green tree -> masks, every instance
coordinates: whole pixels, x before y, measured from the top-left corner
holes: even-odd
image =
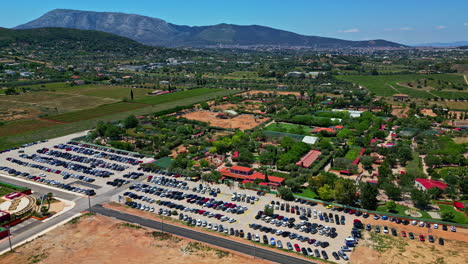
[[[319,196],[322,200],[328,201],[333,199],[334,193],[333,189],[327,184],[326,184],[319,188],[317,192]]]
[[[439,199],[441,196],[443,192],[444,191],[438,188],[434,187],[429,189],[427,190],[429,191],[427,191],[431,199]]]
[[[134,96],[132,88],[130,91],[130,97],[132,101],[134,100]]]
[[[397,206],[398,205],[394,202],[396,201],[391,200],[387,202],[386,205],[388,211],[391,212],[395,212],[395,210]]]
[[[137,118],[133,115],[128,116],[124,121],[124,124],[125,128],[135,128],[138,124],[139,123]]]
[[[288,179],[287,181],[286,179],[286,184],[292,191],[292,192],[296,193],[300,192],[300,190],[302,185],[295,179]]]
[[[292,193],[291,189],[290,189],[286,187],[282,186],[278,188],[278,193],[280,196],[282,198],[289,201],[294,199],[293,193]]]
[[[352,205],[355,203],[356,197],[356,186],[352,180],[346,179],[340,179],[335,182],[334,191],[334,197],[337,202],[343,204],[348,205]]]
[[[361,206],[365,209],[371,210],[375,210],[377,207],[378,202],[377,198],[378,192],[379,194],[376,184],[367,183],[363,183],[361,186],[360,190],[361,190],[360,194]]]
[[[274,209],[271,205],[271,208],[269,205],[265,205],[264,209],[264,213],[268,216],[272,216],[274,213]]]
[[[429,194],[425,191],[417,189],[413,189],[411,192],[411,198],[415,205],[415,206],[420,208],[424,208],[429,204],[430,198]]]
[[[443,221],[453,222],[455,216],[453,212],[449,211],[446,211],[442,212],[441,216]]]
[[[401,199],[401,195],[402,193],[400,188],[391,182],[388,182],[383,185],[383,188],[386,194],[390,199],[395,200],[399,200]]]

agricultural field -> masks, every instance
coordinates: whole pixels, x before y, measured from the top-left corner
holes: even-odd
[[[198,89],[194,89],[186,91],[183,91],[155,96],[150,96],[134,101],[139,103],[155,105],[157,104],[170,102],[179,100],[187,98],[198,98],[198,101],[203,101],[207,100],[216,96],[224,96],[233,92],[223,89],[218,89],[200,88]]]
[[[121,112],[124,112],[140,108],[146,107],[149,105],[137,103],[123,102],[118,102],[118,103],[102,105],[97,107],[83,110],[70,112],[62,114],[50,116],[46,117],[47,120],[51,120],[56,122],[60,122],[67,123],[80,121],[108,115]]]
[[[218,118],[216,112],[206,111],[193,111],[182,116],[190,120],[195,120],[208,123],[212,126],[217,127],[228,129],[238,129],[243,130],[252,129],[263,123],[268,121],[268,118],[256,118],[252,115],[245,114],[226,119]]]
[[[431,89],[424,89],[412,88],[408,86],[399,85],[410,83],[420,79],[430,78],[435,80],[439,80],[449,82],[455,82],[458,84],[462,85],[463,80],[463,76],[459,75],[443,74],[433,74],[429,75],[421,74],[411,74],[409,75],[379,75],[375,76],[371,75],[347,75],[335,76],[340,80],[352,82],[361,85],[377,95],[378,96],[389,96],[400,93],[407,94],[411,97],[428,99],[429,98],[440,97],[452,99],[453,98],[463,98],[468,97],[468,93],[460,91],[431,91]],[[447,87],[451,89],[451,86]]]
[[[29,120],[19,120],[8,122],[2,126],[0,126],[0,135],[3,137],[19,134],[29,131],[31,131],[45,128],[50,127],[55,125],[55,123],[50,121],[38,119],[33,119]]]

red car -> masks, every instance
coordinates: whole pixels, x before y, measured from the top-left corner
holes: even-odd
[[[280,215],[276,218],[279,220],[281,220],[285,217]]]
[[[300,247],[298,244],[294,244],[294,247],[297,252],[301,252],[301,248]]]
[[[424,235],[420,234],[422,235],[419,235],[419,240],[423,242],[425,241],[425,239]]]
[[[405,231],[402,231],[401,233],[402,237],[407,237],[407,235]]]
[[[349,214],[355,214],[356,212],[356,210],[351,210],[350,209]]]

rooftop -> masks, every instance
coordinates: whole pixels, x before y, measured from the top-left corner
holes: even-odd
[[[304,156],[300,161],[296,163],[296,165],[301,166],[307,168],[321,155],[321,152],[316,150],[312,150]]]
[[[444,190],[446,189],[448,185],[442,182],[430,179],[416,178],[415,181],[420,183],[424,188],[428,189],[435,188],[433,187],[438,188]]]

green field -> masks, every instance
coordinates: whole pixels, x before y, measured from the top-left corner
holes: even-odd
[[[271,131],[281,132],[288,133],[302,135],[311,135],[310,130],[311,132],[311,128],[307,126],[303,125],[299,125],[286,123],[275,123],[268,125],[264,130]]]
[[[212,99],[218,96],[225,96],[237,93],[240,91],[222,89],[214,93],[205,94],[197,96],[187,96],[174,101],[175,100],[169,100],[169,102],[163,102],[159,104],[131,110],[124,112],[113,113],[95,118],[64,124],[54,124],[50,126],[39,128],[39,127],[22,131],[14,135],[0,137],[0,150],[2,150],[18,146],[27,143],[66,135],[93,128],[100,121],[109,121],[109,122],[121,120],[131,114],[136,115],[143,115],[165,110],[180,106],[185,106]]]
[[[361,150],[361,148],[354,146],[350,146],[350,148],[346,154],[345,157],[345,159],[352,161],[353,161],[358,157]]]
[[[55,115],[46,117],[46,119],[54,121],[67,123],[90,119],[102,116],[104,116],[116,113],[123,112],[136,109],[141,108],[148,106],[148,105],[138,103],[122,102],[118,102],[118,103],[102,105],[94,108],[87,109],[65,113],[63,114]]]
[[[121,99],[126,98],[130,99],[130,90],[132,90],[134,95],[134,99],[139,99],[144,97],[153,90],[152,89],[136,88],[131,88],[119,86],[99,85],[90,84],[90,85],[75,86],[71,87],[67,86],[55,89],[56,92],[61,93],[66,93],[82,95],[108,98]]]
[[[20,120],[8,122],[4,125],[0,127],[0,135],[3,137],[19,134],[28,131],[40,129],[48,127],[55,125],[55,123],[49,121],[33,119],[34,120]]]
[[[459,75],[443,74],[432,74],[428,75],[424,74],[410,74],[408,75],[342,75],[336,76],[337,79],[356,83],[365,87],[378,96],[390,96],[394,94],[403,93],[415,98],[433,98],[437,96],[448,98],[453,98],[468,97],[468,93],[464,92],[446,91],[426,91],[421,89],[404,87],[396,83],[405,83],[412,82],[419,79],[431,78],[437,80],[449,81],[459,83],[463,82],[463,76]]]
[[[418,178],[425,178],[426,176],[423,171],[422,166],[421,159],[420,161],[419,153],[415,152],[412,152],[412,157],[413,159],[407,163],[406,168],[406,173],[413,175]]]
[[[297,194],[300,196],[314,199],[316,199],[318,198],[318,195],[313,191],[307,188],[300,191],[302,192]]]
[[[225,95],[225,89],[218,89],[201,88],[197,89],[194,89],[186,91],[183,91],[155,96],[148,96],[144,98],[134,101],[139,103],[155,105],[157,104],[170,102],[192,97],[198,97],[203,101],[213,97]]]
[[[396,206],[395,212],[390,212],[396,214],[403,216],[407,216],[405,213],[406,210],[410,209],[409,207],[401,205],[397,203]],[[427,212],[417,209],[416,210],[422,214],[422,217],[420,218],[428,219],[432,219],[432,218]],[[376,210],[376,211],[383,212],[389,212],[386,206],[379,206]]]
[[[454,208],[452,205],[439,204],[440,212],[441,214],[445,212],[452,212],[454,216],[453,222],[455,222],[461,224],[468,224],[468,220],[467,216],[463,213],[456,210]]]

